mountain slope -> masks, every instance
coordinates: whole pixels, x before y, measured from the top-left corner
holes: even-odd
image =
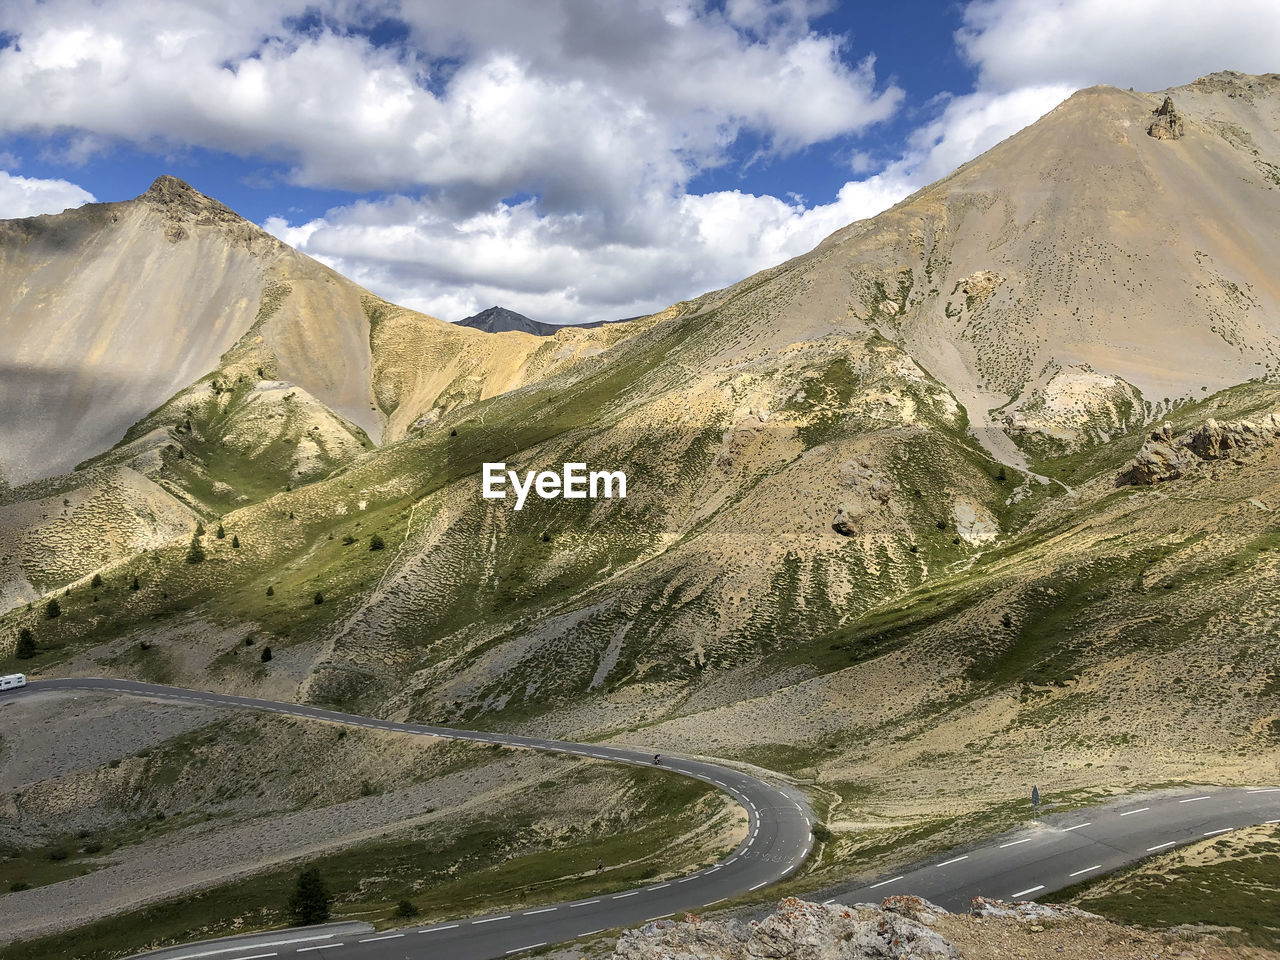
[[[518,331],[537,336],[549,336],[554,334],[558,328],[554,325],[534,320],[516,312],[500,306],[494,306],[456,322],[460,325],[490,333],[497,333]]]
[[[1115,472],[1139,451],[1148,421],[1168,417],[1190,430],[1210,415],[1246,416],[1280,406],[1274,375],[1280,304],[1265,252],[1280,240],[1280,192],[1271,180],[1280,79],[1230,74],[1173,90],[1183,136],[1149,136],[1164,97],[1095,87],[891,211],[839,231],[806,255],[648,318],[545,338],[437,325],[367,294],[360,301],[369,326],[371,391],[389,444],[336,457],[295,484],[282,471],[264,488],[216,501],[168,475],[154,481],[222,520],[241,547],[205,537],[205,561],[189,564],[189,533],[112,565],[106,595],[76,585],[56,622],[17,608],[4,624],[37,632],[45,664],[76,672],[114,670],[341,703],[396,716],[596,734],[646,723],[677,739],[724,715],[724,742],[745,754],[773,738],[768,715],[812,736],[884,736],[892,722],[947,740],[951,723],[995,739],[1012,718],[1046,738],[1061,686],[1089,677],[1097,697],[1080,701],[1081,725],[1103,724],[1100,689],[1147,646],[1176,677],[1211,671],[1196,696],[1221,695],[1223,718],[1244,731],[1231,749],[1268,749],[1274,701],[1256,693],[1276,658],[1265,605],[1249,607],[1251,637],[1204,666],[1203,649],[1271,572],[1274,452],[1223,464],[1191,484],[1116,490]],[[216,444],[226,460],[256,376],[252,337],[225,353],[221,383],[192,386],[211,413],[182,422],[190,392],[132,430],[130,444],[154,433],[202,462]],[[529,502],[522,511],[479,496],[481,463],[499,460],[520,471],[576,461],[629,474],[626,500]],[[249,633],[270,643],[278,659],[267,669],[233,659],[226,638]],[[1189,692],[1163,690],[1144,744],[1159,743]],[[1157,778],[1190,763],[1184,742],[1147,771]],[[831,776],[851,777],[852,755],[843,753]],[[1043,479],[1013,469],[1025,456]],[[822,689],[847,705],[832,715]]]

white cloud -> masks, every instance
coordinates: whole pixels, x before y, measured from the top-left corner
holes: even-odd
[[[1148,90],[1187,83],[1199,76],[1226,69],[1257,73],[1277,71],[1280,54],[1280,5],[1273,0],[1121,0],[974,0],[964,10],[964,26],[956,38],[964,54],[979,68],[979,88],[1005,91],[1027,86],[1055,83],[1078,87],[1102,83]]]
[[[287,164],[296,183],[361,191],[429,188],[446,195],[459,214],[470,214],[514,193],[538,194],[546,211],[593,210],[611,230],[627,230],[636,192],[679,191],[694,171],[719,163],[741,130],[750,130],[783,151],[857,131],[893,114],[903,95],[895,88],[877,89],[872,58],[847,66],[841,38],[811,32],[807,20],[815,5],[798,1],[734,3],[728,14],[680,0],[641,0],[624,4],[548,0],[537,5],[486,0],[381,3],[374,12],[396,14],[410,25],[406,45],[376,47],[353,29],[371,16],[367,6],[335,0],[314,5],[295,0],[270,5],[233,0],[196,7],[177,0],[15,0],[0,7],[0,28],[18,39],[0,54],[0,133],[44,135],[73,131],[99,142],[121,139],[148,148],[195,145]],[[318,10],[323,26],[303,29],[291,17]]]
[[[12,175],[0,170],[0,219],[9,219],[56,213],[94,201],[93,195],[66,180],[56,179],[38,179]]]

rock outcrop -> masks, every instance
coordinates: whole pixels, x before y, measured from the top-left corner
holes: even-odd
[[[1271,413],[1255,421],[1247,420],[1221,422],[1211,418],[1199,427],[1179,437],[1174,438],[1172,425],[1167,422],[1150,434],[1136,457],[1117,477],[1116,486],[1149,485],[1181,478],[1203,461],[1218,461],[1236,457],[1262,444],[1280,437],[1280,413]]]
[[[1148,135],[1158,140],[1171,140],[1181,138],[1184,134],[1184,123],[1182,118],[1177,112],[1171,97],[1166,96],[1161,106],[1154,111],[1156,119],[1152,122],[1148,129]]]
[[[858,958],[917,958],[921,960],[957,960],[959,953],[956,946],[916,919],[871,905],[846,906],[817,904],[793,898],[782,900],[777,911],[762,921],[746,923],[742,921],[710,922],[690,916],[683,922],[661,920],[625,933],[616,946],[613,960],[746,960],[750,958],[792,958],[796,960],[854,960]]]
[[[948,936],[965,932],[1009,944],[1009,937],[1033,936],[1046,928],[1045,924],[1072,922],[1082,931],[1094,922],[1105,924],[1102,918],[1072,906],[1029,902],[1014,903],[980,897],[973,901],[968,918],[953,915],[943,908],[916,896],[893,896],[878,905],[865,903],[848,906],[833,903],[819,904],[794,898],[782,899],[776,912],[760,921],[708,921],[688,914],[684,922],[660,920],[626,932],[617,943],[612,960],[761,960],[765,958],[796,960],[958,960],[962,951]]]

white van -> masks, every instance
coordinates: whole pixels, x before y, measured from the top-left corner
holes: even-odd
[[[21,674],[13,674],[0,676],[0,691],[24,687],[27,683],[27,679],[25,675]]]

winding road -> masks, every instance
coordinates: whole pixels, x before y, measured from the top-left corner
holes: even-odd
[[[406,955],[447,957],[451,960],[487,960],[715,904],[757,890],[792,874],[813,849],[812,814],[801,791],[773,784],[729,768],[685,758],[664,756],[661,769],[710,784],[730,795],[748,815],[747,836],[725,860],[690,875],[615,894],[382,933],[317,939],[299,931],[255,938],[239,949],[197,944],[165,955],[213,960],[257,960],[303,952],[299,960],[318,955],[327,960],[402,960]],[[117,694],[163,701],[262,711],[381,730],[537,750],[652,768],[653,754],[643,750],[395,722],[347,714],[303,704],[279,702],[117,679],[65,679],[33,680],[26,687],[0,696],[1,700],[45,692]]]
[[[662,769],[709,783],[730,795],[748,814],[748,835],[726,860],[693,874],[613,894],[383,932],[359,923],[291,930],[177,947],[147,955],[158,960],[321,960],[394,960],[439,957],[455,960],[491,960],[716,904],[763,888],[795,872],[813,848],[812,814],[802,793],[719,765],[682,757],[666,757]],[[1113,804],[1049,816],[1028,827],[882,877],[828,888],[820,896],[847,903],[874,901],[899,892],[922,896],[950,910],[965,909],[978,894],[1004,900],[1033,899],[1178,846],[1254,824],[1280,822],[1280,787],[1180,789],[1118,800]],[[374,719],[308,706],[114,679],[53,679],[32,681],[26,688],[0,695],[0,701],[39,692],[113,693],[159,700],[256,710],[377,729],[544,751],[648,767],[653,755],[636,749],[468,731]]]

